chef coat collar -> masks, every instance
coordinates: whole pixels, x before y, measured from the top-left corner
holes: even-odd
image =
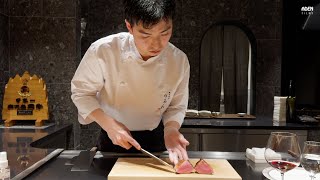
[[[123,48],[123,60],[134,59],[138,61],[139,63],[144,64],[148,64],[152,63],[152,62],[157,60],[161,64],[165,63],[165,61],[164,54],[165,54],[168,47],[168,45],[163,49],[159,55],[150,58],[146,61],[144,61],[137,48],[134,42],[133,35],[131,34],[129,34],[129,38],[128,41],[129,45],[127,47]]]

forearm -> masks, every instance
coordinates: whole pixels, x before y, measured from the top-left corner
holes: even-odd
[[[107,123],[108,122],[113,121],[113,118],[106,114],[102,109],[99,108],[95,110],[90,113],[88,117],[89,118],[93,121],[94,121],[101,126],[102,126],[103,123]]]
[[[117,121],[110,116],[105,113],[102,109],[99,108],[95,110],[87,117],[94,121],[98,123],[101,127],[103,129],[107,132],[108,136],[112,142],[113,144],[118,145],[126,149],[128,149],[132,146],[134,146],[138,151],[141,148],[139,144],[136,140],[132,138],[130,133],[127,127],[121,123]]]
[[[176,121],[172,121],[174,120],[170,121],[168,121],[165,125],[164,123],[164,128],[170,128],[168,127],[173,128],[180,129],[180,124]]]

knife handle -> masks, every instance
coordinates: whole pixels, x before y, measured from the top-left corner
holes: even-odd
[[[89,150],[92,151],[97,151],[97,147],[93,147]]]

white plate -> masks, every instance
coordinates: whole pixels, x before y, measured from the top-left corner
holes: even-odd
[[[309,173],[302,168],[300,167],[298,167],[294,169],[289,171],[284,174],[284,179],[287,180],[310,180]],[[272,167],[268,167],[263,170],[262,173],[265,177],[271,180],[281,180],[281,176],[280,171]],[[320,174],[317,174],[315,180],[320,180]]]

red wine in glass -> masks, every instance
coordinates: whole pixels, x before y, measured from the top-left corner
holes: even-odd
[[[279,169],[281,171],[286,172],[297,167],[297,165],[293,163],[287,161],[277,160],[271,160],[273,161],[269,161],[269,164],[273,167]]]
[[[300,163],[300,157],[301,153],[299,143],[296,134],[288,132],[272,132],[269,137],[268,141],[264,155],[266,160],[272,167],[277,169],[279,170],[281,174],[282,180],[284,180],[284,173],[293,169],[299,165]]]

